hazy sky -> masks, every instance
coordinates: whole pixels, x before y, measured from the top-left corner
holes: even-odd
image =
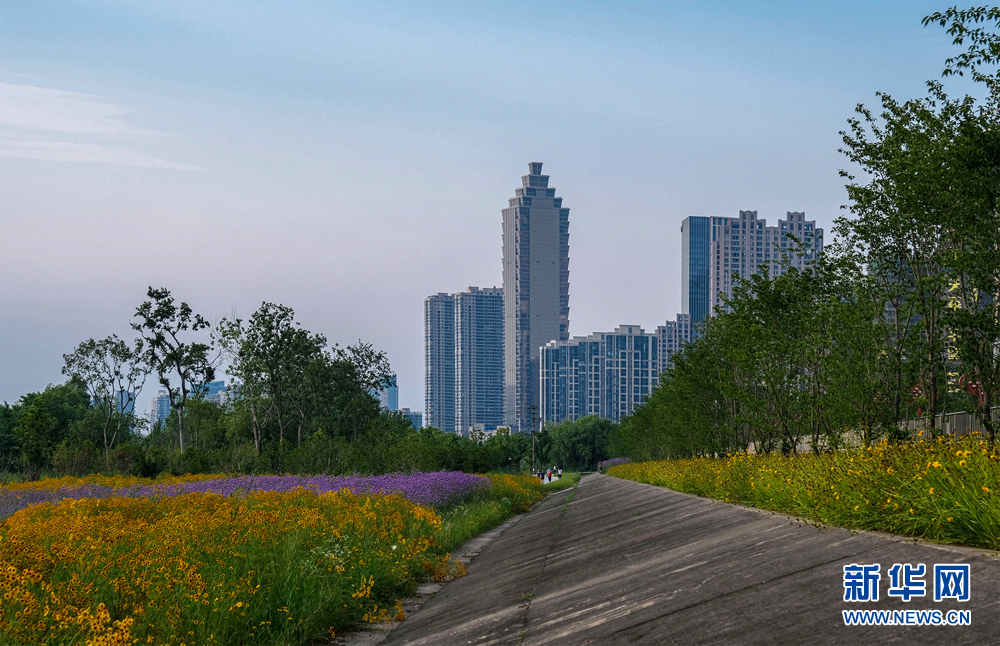
[[[395,2],[174,2],[9,0],[0,13],[0,401],[62,381],[62,356],[85,338],[132,334],[127,323],[149,285],[166,287],[204,316],[249,315],[264,299],[291,306],[305,327],[343,345],[362,339],[386,351],[399,376],[400,406],[423,410],[423,298],[432,293],[501,284],[501,213],[531,161],[540,161],[570,212],[570,326],[574,336],[609,330],[624,322],[652,329],[680,311],[680,220],[689,215],[730,215],[752,208],[772,222],[789,210],[804,211],[827,229],[845,202],[839,132],[860,101],[874,106],[879,89],[901,98],[919,97],[954,49],[941,28],[923,28],[919,20],[949,3],[912,0],[889,2]]]

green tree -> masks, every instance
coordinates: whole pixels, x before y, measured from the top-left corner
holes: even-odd
[[[572,421],[568,420],[547,428],[550,442],[547,452],[547,460],[557,466],[576,469],[587,468],[608,457],[608,447],[609,437],[616,427],[615,423],[608,419],[592,415]]]
[[[63,355],[64,361],[63,373],[78,380],[85,385],[93,406],[100,417],[101,435],[105,460],[121,435],[136,425],[137,421],[134,411],[136,397],[140,394],[149,370],[144,360],[142,340],[138,340],[131,346],[114,335],[98,341],[90,339],[79,344],[73,353]]]
[[[38,480],[42,469],[48,465],[55,441],[55,434],[58,424],[57,419],[50,414],[41,398],[35,398],[22,414],[13,430],[20,442],[24,464],[30,480]]]
[[[179,448],[182,454],[185,449],[184,424],[184,409],[192,392],[196,393],[215,377],[214,367],[209,357],[210,346],[196,341],[186,340],[185,336],[209,328],[209,323],[200,315],[194,313],[186,302],[176,305],[169,289],[148,287],[147,299],[136,310],[132,328],[142,335],[145,349],[143,359],[157,373],[161,386],[167,391],[171,408],[176,411]],[[176,376],[177,386],[171,386],[171,381]]]

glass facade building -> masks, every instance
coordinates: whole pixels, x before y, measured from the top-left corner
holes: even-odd
[[[398,410],[398,387],[396,381],[396,375],[392,374],[390,380],[392,382],[380,389],[376,388],[369,391],[372,396],[379,400],[382,409],[392,411]]]
[[[164,423],[170,414],[170,404],[169,397],[166,390],[160,389],[155,397],[151,400],[150,421],[150,429],[154,428],[158,425]]]
[[[504,384],[505,425],[515,432],[529,432],[539,409],[540,350],[551,341],[566,341],[569,337],[569,209],[562,206],[562,197],[556,197],[556,189],[549,186],[549,176],[541,174],[542,162],[531,162],[528,174],[521,177],[522,185],[508,201],[508,207],[502,210],[503,250],[504,336],[505,341]]]

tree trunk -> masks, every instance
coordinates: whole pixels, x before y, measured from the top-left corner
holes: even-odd
[[[177,407],[178,423],[178,432],[180,452],[183,453],[185,448],[184,441],[183,413],[183,405]]]

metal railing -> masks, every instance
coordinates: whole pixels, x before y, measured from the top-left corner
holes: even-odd
[[[985,428],[978,416],[974,412],[964,411],[936,415],[934,421],[934,426],[943,433],[959,436],[963,436],[976,432],[985,432]],[[927,429],[928,417],[923,417],[901,422],[898,428],[914,433]],[[991,409],[992,419],[995,425],[1000,422],[1000,406]]]

